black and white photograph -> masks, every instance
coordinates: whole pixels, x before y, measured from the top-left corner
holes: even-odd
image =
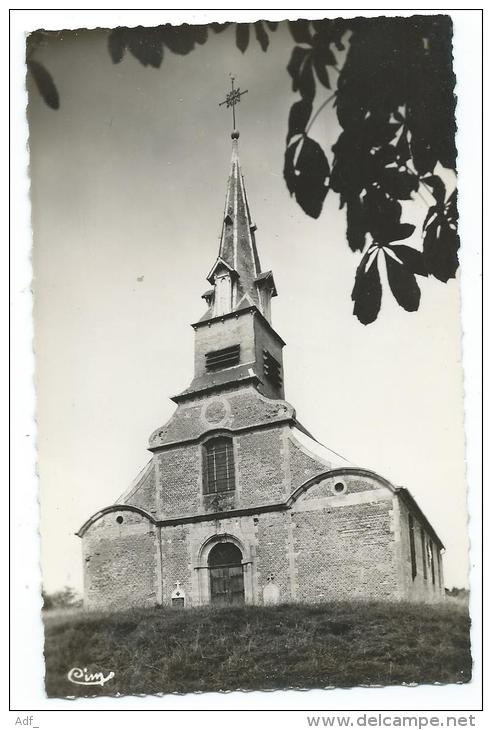
[[[461,234],[460,148],[457,141],[460,88],[453,52],[457,18],[444,11],[304,14],[285,20],[277,13],[247,21],[230,12],[228,21],[147,23],[143,10],[139,24],[31,29],[24,40],[32,276],[32,310],[40,556],[39,614],[44,633],[44,690],[48,699],[106,698],[243,691],[373,688],[464,685],[474,680],[470,612],[470,547],[468,493],[481,487],[468,482],[465,431],[461,262],[463,248],[480,246]]]

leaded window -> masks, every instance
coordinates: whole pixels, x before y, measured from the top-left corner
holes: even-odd
[[[233,442],[231,438],[221,437],[206,442],[204,448],[205,466],[204,473],[205,471],[204,490],[205,494],[211,494],[235,490],[235,484]]]

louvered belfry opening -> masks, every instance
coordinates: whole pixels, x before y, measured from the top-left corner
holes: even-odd
[[[205,466],[206,478],[204,488],[205,494],[211,494],[229,491],[233,491],[235,487],[234,460],[233,443],[231,438],[224,437],[220,437],[207,442],[205,445]]]
[[[274,358],[268,350],[264,349],[263,352],[263,365],[264,373],[268,380],[272,383],[277,387],[282,386],[281,366],[279,362]]]
[[[214,351],[205,354],[206,366],[206,370],[219,370],[239,364],[240,358],[240,345],[238,344],[229,347]]]
[[[211,603],[217,605],[231,605],[244,603],[244,582],[242,561],[243,557],[240,549],[231,542],[222,542],[214,546],[210,552],[208,560],[210,575],[210,589]]]

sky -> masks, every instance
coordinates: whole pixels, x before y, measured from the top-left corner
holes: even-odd
[[[287,343],[284,353],[286,399],[295,406],[300,421],[325,445],[411,491],[446,546],[444,565],[446,586],[467,586],[468,560],[459,280],[448,283],[419,279],[423,295],[418,313],[405,313],[386,292],[378,321],[364,328],[353,315],[350,295],[359,256],[349,250],[345,237],[345,215],[334,192],[329,194],[319,220],[308,218],[289,195],[282,174],[288,111],[296,99],[286,70],[293,44],[286,28],[280,26],[265,54],[254,41],[244,55],[236,48],[232,28],[214,36],[185,57],[166,52],[161,69],[145,68],[128,53],[119,65],[111,64],[104,30],[65,32],[37,49],[35,57],[49,69],[60,92],[60,110],[50,110],[28,78],[28,105],[33,246],[38,468],[40,487],[43,583],[46,590],[82,586],[81,541],[74,534],[91,514],[116,500],[151,456],[146,449],[149,434],[167,421],[176,406],[168,399],[188,386],[193,376],[193,331],[190,326],[205,310],[200,296],[209,286],[205,278],[217,255],[231,149],[229,112],[218,105],[229,88],[231,71],[246,94],[239,107],[239,151],[263,270],[273,269],[279,295],[272,303],[273,326]],[[318,117],[311,133],[329,153],[339,131],[333,108],[329,104]],[[405,221],[420,224],[428,207],[418,196],[404,207]],[[320,89],[318,105],[330,94]],[[412,243],[422,244],[417,231]]]

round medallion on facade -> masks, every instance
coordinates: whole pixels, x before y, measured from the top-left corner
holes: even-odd
[[[229,418],[230,414],[230,405],[226,399],[221,397],[215,397],[205,403],[202,408],[201,415],[201,420],[208,426],[219,427],[225,425]]]

